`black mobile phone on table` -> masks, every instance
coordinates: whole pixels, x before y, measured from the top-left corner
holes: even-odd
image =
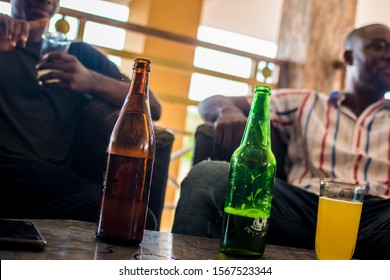
[[[45,240],[34,223],[30,221],[14,219],[0,219],[0,249],[6,249],[29,250],[43,250],[47,242]]]

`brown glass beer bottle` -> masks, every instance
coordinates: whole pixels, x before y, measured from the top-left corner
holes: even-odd
[[[134,62],[131,82],[128,94],[120,112],[118,119],[113,129],[107,151],[108,153],[107,167],[104,179],[99,216],[96,232],[96,236],[105,242],[135,245],[140,243],[143,238],[147,212],[150,188],[155,152],[155,137],[149,107],[149,97],[148,82],[150,70],[150,60],[138,58]]]

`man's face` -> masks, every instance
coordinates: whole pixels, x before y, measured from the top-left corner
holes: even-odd
[[[361,36],[355,38],[353,46],[353,65],[355,66],[358,73],[358,79],[360,84],[369,86],[370,85],[375,87],[378,91],[383,92],[390,90],[390,29],[383,26],[372,26],[365,31]]]
[[[46,17],[49,18],[56,14],[59,8],[59,4],[60,0],[12,0],[12,15],[14,18],[26,20],[34,20]]]

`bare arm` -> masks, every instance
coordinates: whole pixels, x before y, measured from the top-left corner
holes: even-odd
[[[206,99],[200,103],[199,108],[200,113],[204,120],[210,122],[214,122],[214,151],[217,156],[224,153],[224,152],[233,150],[239,146],[246,123],[250,108],[250,105],[244,96],[228,97],[220,95],[216,95]]]
[[[240,115],[247,117],[249,113],[250,107],[245,97],[241,96],[231,97],[220,95],[216,95],[205,99],[199,105],[199,111],[202,117],[206,121],[211,122],[215,122],[220,116],[227,112],[233,113],[234,112]]]
[[[90,77],[86,79],[85,78],[83,83],[79,82],[75,79],[67,83],[71,89],[82,92],[88,92],[93,94],[101,99],[105,100],[114,105],[121,106],[125,99],[129,89],[130,81],[122,81],[112,78],[91,70],[85,69],[86,72],[84,77]],[[65,84],[64,79],[62,83]],[[80,75],[77,76],[80,77]]]
[[[130,81],[120,81],[93,71],[89,70],[94,77],[93,78],[94,82],[91,82],[92,87],[93,86],[89,92],[93,93],[100,98],[105,100],[115,105],[120,106],[122,105],[128,93]],[[155,121],[159,120],[161,116],[161,105],[159,101],[153,92],[149,89],[149,99],[151,115],[152,119]]]
[[[128,93],[130,81],[120,81],[106,76],[96,72],[92,71],[94,76],[96,75],[94,84],[93,82],[94,87],[91,92],[103,99],[115,105],[120,106],[122,105]],[[161,105],[159,101],[153,92],[149,89],[149,101],[152,120],[156,121],[160,119],[161,115]]]
[[[213,122],[215,131],[214,141],[215,154],[222,153],[227,149],[235,149],[240,143],[250,109],[250,105],[245,97],[229,97],[218,95],[206,99],[200,103],[199,108],[201,115],[205,121]],[[272,150],[276,158],[277,164],[277,170],[276,177],[286,180],[286,176],[284,170],[285,155],[287,151],[287,147],[281,138],[278,130],[271,125],[271,142]]]

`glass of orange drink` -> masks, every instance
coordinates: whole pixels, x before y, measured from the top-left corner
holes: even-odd
[[[357,239],[365,189],[364,185],[355,184],[328,180],[321,180],[320,185],[320,192],[317,219],[315,243],[316,258],[320,260],[350,260],[354,252]]]

